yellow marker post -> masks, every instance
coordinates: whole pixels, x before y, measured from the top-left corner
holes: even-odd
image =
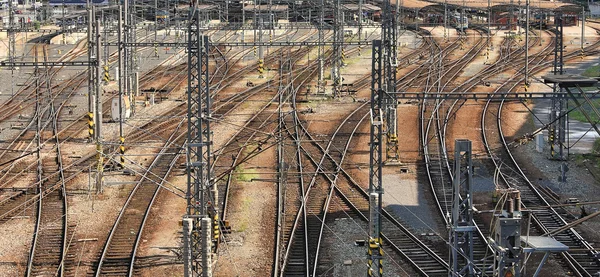
[[[110,75],[109,68],[106,64],[105,66],[103,66],[104,75],[103,77],[104,81],[108,83],[110,80]]]
[[[261,59],[259,59],[258,62],[258,66],[259,78],[264,78],[263,74],[264,72],[264,61]]]
[[[88,112],[88,130],[90,138],[93,138],[94,134],[94,114],[92,112]]]
[[[120,144],[119,148],[120,154],[120,167],[123,168],[125,167],[125,160],[124,156],[125,152],[125,148],[124,143],[125,139],[124,137],[120,137]]]

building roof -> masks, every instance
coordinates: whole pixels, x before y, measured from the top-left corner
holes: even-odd
[[[420,9],[428,6],[437,5],[437,3],[430,2],[418,0],[390,0],[392,5],[396,5],[396,2],[400,3],[400,4],[403,8],[412,9]]]
[[[256,10],[263,11],[269,11],[280,12],[285,11],[289,8],[288,7],[287,5],[245,5],[243,9],[246,11],[252,11]]]
[[[427,0],[436,4],[445,4],[456,6],[464,6],[468,8],[479,9],[487,9],[488,7],[488,1],[484,0]],[[557,1],[537,0],[530,0],[530,7],[533,9],[542,9],[555,10],[560,9],[566,6],[574,6],[570,3],[565,3]],[[519,0],[490,0],[489,3],[490,7],[503,6],[509,6],[511,5],[516,6],[525,7],[525,0],[517,1]]]
[[[363,6],[362,8],[364,12],[370,12],[381,11],[381,9],[380,7],[369,4],[363,4]],[[354,11],[358,11],[358,4],[344,4],[343,7],[348,10]]]

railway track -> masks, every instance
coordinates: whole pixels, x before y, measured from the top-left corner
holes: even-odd
[[[368,221],[364,214],[368,209],[368,195],[343,169],[341,165],[349,146],[350,141],[359,123],[363,121],[368,113],[368,106],[366,102],[348,116],[328,141],[327,146],[321,146],[318,139],[312,136],[302,123],[302,119],[298,117],[288,120],[286,129],[295,141],[295,145],[302,154],[297,154],[296,161],[305,160],[309,163],[297,163],[296,168],[301,169],[300,175],[313,174],[312,183],[300,181],[299,189],[293,189],[294,197],[302,195],[301,202],[295,201],[294,207],[299,207],[295,221],[287,220],[285,231],[291,228],[292,232],[286,231],[287,236],[292,238],[287,248],[286,261],[281,268],[285,275],[311,276],[323,273],[324,269],[316,264],[311,263],[312,253],[318,253],[321,234],[314,231],[319,230],[316,224],[310,225],[310,216],[314,217],[319,223],[327,220],[326,213],[334,195],[342,199],[347,207],[353,207],[353,212],[359,215],[364,221]],[[433,251],[409,232],[396,218],[385,212],[384,229],[386,233],[385,238],[391,248],[390,253],[394,253],[412,264],[417,272],[442,275],[447,275],[447,264]],[[318,174],[320,179],[325,178],[325,182],[321,181],[315,181]],[[406,252],[400,249],[413,249]],[[296,227],[289,227],[293,222]],[[311,194],[314,189],[317,193]],[[295,106],[292,110],[298,110]],[[313,244],[312,249],[309,242]]]
[[[424,148],[424,154],[429,182],[441,216],[448,227],[451,224],[449,220],[452,205],[453,197],[452,193],[453,171],[446,146],[446,134],[448,126],[452,121],[453,116],[457,110],[464,104],[464,101],[455,100],[450,104],[446,104],[444,100],[437,100],[433,105],[430,117],[425,115],[425,102],[422,111],[422,125],[424,135],[422,143]],[[487,246],[486,233],[483,222],[476,222],[473,224],[478,227],[474,235],[474,260],[477,271],[492,274],[492,269],[493,261],[491,256],[492,250]],[[455,92],[468,91],[480,83],[482,79],[489,78],[506,68],[497,65],[510,58],[510,56],[501,54],[498,60],[468,80],[455,87],[451,92]],[[460,68],[465,67],[467,63],[463,63],[464,61],[469,62],[483,49],[484,41],[480,39],[479,46],[474,47],[475,51],[471,52],[470,59],[462,59]],[[453,80],[455,75],[450,75],[446,73],[440,75],[447,77],[447,80]],[[438,90],[444,91],[448,83],[446,80]],[[521,54],[521,51],[512,54]],[[427,123],[423,122],[427,118]]]
[[[38,156],[38,181],[40,185],[37,200],[37,217],[32,244],[27,267],[27,276],[58,275],[62,276],[64,272],[64,265],[67,246],[68,222],[66,191],[64,179],[62,159],[60,143],[56,135],[58,127],[57,122],[59,110],[63,104],[55,106],[54,101],[61,103],[62,98],[50,96],[49,106],[42,107],[42,96],[37,96],[37,128],[42,130],[37,138]],[[50,145],[45,143],[45,150],[40,150],[43,133],[49,133],[55,138]],[[47,61],[46,49],[43,49],[43,59]],[[45,74],[49,74],[47,68]]]
[[[302,119],[297,114],[288,124],[287,131],[294,130],[290,135],[296,143],[291,149],[296,153],[294,160],[299,172],[303,172],[305,167],[314,174],[305,187],[304,178],[294,193],[285,197],[296,204],[289,206],[297,212],[296,221],[288,220],[294,216],[286,215],[283,220],[285,227],[282,236],[283,241],[290,241],[286,260],[283,264],[282,275],[317,275],[323,273],[319,256],[324,227],[323,222],[327,222],[331,201],[339,201],[346,212],[351,213],[356,217],[366,221],[365,211],[369,210],[367,194],[343,169],[344,158],[356,129],[368,113],[363,105],[352,113],[334,134],[325,147],[319,144],[320,138],[313,138],[302,123]],[[103,254],[98,268],[97,275],[116,273],[135,274],[140,272],[135,270],[135,254],[143,228],[147,215],[134,218],[129,213],[136,209],[148,211],[159,190],[161,182],[165,180],[180,153],[166,153],[162,151],[131,194],[130,199],[138,197],[151,200],[147,206],[134,204],[129,208],[122,210],[123,218],[119,217],[110,235],[106,248],[107,256]],[[436,252],[420,241],[395,217],[386,213],[384,232],[388,248],[385,252],[408,260],[416,272],[423,275],[440,276],[447,274],[448,267]],[[56,203],[62,192],[65,211],[67,206],[64,185],[68,177],[62,174],[49,174],[45,172],[37,183],[41,186],[38,202],[40,214],[51,207],[50,203]],[[60,145],[57,132],[47,140],[56,139],[56,146],[43,155],[56,157],[56,159],[42,160],[44,168],[63,167],[60,160]],[[273,125],[273,102],[264,108],[270,111],[268,119],[264,114],[258,113],[248,129],[263,129],[267,125]],[[0,216],[5,203],[9,208],[9,202],[19,202],[22,197],[28,197],[29,189],[16,192],[14,197],[0,203]],[[244,101],[245,97],[228,98],[224,104],[234,109]],[[44,265],[36,265],[31,257],[28,269],[35,275],[43,270],[51,271],[54,269],[41,269]],[[34,243],[33,248],[45,249],[44,243],[52,243],[52,238],[57,235],[51,235],[44,239],[40,239],[41,243]],[[178,136],[162,149],[164,150],[175,145],[183,145],[182,137]],[[63,274],[65,253],[63,249],[56,271]],[[446,152],[442,134],[438,130],[436,136],[441,139],[438,153]],[[229,164],[236,165],[248,159],[238,152],[237,157]],[[168,130],[174,137],[181,130],[170,122]],[[126,234],[127,228],[140,230],[135,235],[135,239]],[[449,160],[441,158],[438,166],[449,165]],[[242,134],[238,138],[255,138],[255,134]],[[223,219],[226,215],[226,198],[223,199]],[[439,130],[446,124],[438,120],[435,124]],[[67,236],[66,211],[63,237]],[[43,226],[48,220],[39,219],[38,226]],[[298,182],[298,178],[291,176],[288,182]],[[223,118],[226,114],[219,111],[216,115]],[[35,233],[43,238],[43,230]],[[51,185],[51,183],[62,183],[62,186]],[[32,251],[31,256],[42,251]],[[130,240],[135,241],[133,246],[129,245]],[[232,180],[232,175],[228,175],[228,181]],[[180,67],[172,67],[178,72]],[[442,118],[441,114],[436,114],[438,118]],[[223,192],[224,198],[229,192]],[[63,246],[67,244],[63,238]],[[67,137],[75,136],[69,133]],[[222,153],[232,153],[228,150]]]
[[[333,144],[329,144],[326,148],[317,144],[315,139],[304,129],[301,134],[304,141],[308,140],[312,146],[301,145],[303,154],[310,163],[319,167],[322,175],[326,177],[330,185],[329,195],[337,194],[347,206],[351,207],[354,213],[365,222],[369,222],[366,213],[369,206],[368,193],[342,168],[343,158],[338,161],[329,154]],[[440,258],[440,254],[436,253],[428,246],[416,237],[394,216],[384,209],[384,219],[382,223],[382,233],[385,243],[386,255],[393,253],[413,266],[414,270],[420,274],[435,276],[447,275],[447,264]],[[358,123],[362,122],[368,113],[368,107],[366,103],[345,119],[345,124],[341,124],[338,130],[341,136],[347,136],[348,140],[336,140],[335,134],[330,141],[338,145],[343,144],[343,153],[347,152],[352,135],[355,131]],[[314,157],[316,149],[323,156],[322,160],[330,160],[325,164]],[[334,165],[334,168],[326,168],[326,164]],[[349,132],[349,128],[354,131]]]
[[[96,276],[115,274],[129,275],[130,276],[136,274],[136,251],[139,246],[139,241],[143,232],[143,227],[147,218],[148,212],[161,186],[159,184],[166,179],[178,156],[171,154],[169,155],[163,154],[156,157],[162,161],[152,163],[160,165],[168,164],[168,167],[159,166],[152,169],[152,173],[145,173],[151,176],[157,176],[157,177],[142,178],[131,193],[107,240],[96,271]],[[228,98],[224,102],[220,103],[214,113],[224,115],[232,111],[238,105],[229,105],[230,102],[236,102],[241,105],[243,97],[249,97],[250,93],[242,93],[238,97]],[[178,134],[177,140],[171,143],[171,148],[184,144],[184,139],[183,134]],[[232,66],[224,64],[224,70],[222,76],[227,75]],[[219,92],[219,83],[223,82],[222,78],[216,84],[212,84],[211,87]],[[236,74],[249,70],[251,67],[246,67],[241,70],[233,73]],[[255,94],[259,92],[261,87],[251,90]],[[241,74],[231,78],[232,79],[240,78]],[[146,211],[143,215],[139,215],[139,211]],[[141,183],[147,182],[146,186]]]
[[[173,151],[173,145],[183,145],[186,137],[181,127],[185,121],[181,120],[179,126],[172,132],[170,137],[156,157],[137,183],[129,195],[109,235],[99,260],[95,276],[123,275],[130,276],[135,275],[134,266],[134,261],[137,248],[147,216],[160,188],[173,168],[182,151]]]
[[[450,213],[451,203],[448,202],[452,199],[451,191],[453,176],[451,164],[446,157],[444,162],[438,165],[437,169],[447,181],[445,186],[430,181],[440,212],[445,221]],[[492,252],[490,248],[486,247],[487,244],[485,238],[489,235],[484,223],[476,215],[475,224],[478,228],[474,238],[474,256],[476,264],[476,270],[480,271],[484,271],[491,275],[491,267],[493,263],[490,255]],[[452,92],[470,91],[484,80],[492,77],[499,73],[519,65],[506,65],[504,64],[511,56],[501,54],[498,59],[483,70],[455,88]],[[447,152],[445,145],[448,143],[445,140],[448,127],[451,124],[453,116],[462,105],[467,101],[455,100],[449,106],[445,112],[438,115],[437,121],[434,125],[436,134],[435,139],[441,138],[438,142],[440,146],[443,149],[442,154]],[[523,54],[523,50],[512,52],[513,58]],[[541,38],[535,36],[533,45],[537,44]],[[506,42],[507,48],[510,44]],[[541,50],[542,53],[546,50]]]
[[[550,206],[547,198],[553,199],[540,191],[526,176],[515,160],[511,152],[502,130],[502,108],[505,104],[503,99],[498,104],[488,101],[482,113],[482,127],[498,131],[493,136],[484,131],[482,133],[487,152],[495,166],[500,172],[500,179],[506,187],[518,189],[521,193],[523,207],[544,205]],[[600,271],[600,261],[597,257],[598,252],[572,227],[563,232],[552,235],[556,240],[568,246],[572,249],[587,249],[587,251],[566,252],[559,255],[562,259],[564,265],[577,276],[591,276]],[[561,208],[547,208],[549,209],[531,211],[533,223],[532,232],[540,234],[548,233],[569,223],[564,218],[567,212]],[[514,91],[516,87],[522,80],[522,76],[513,76],[495,91],[497,92]],[[540,71],[548,65],[547,57],[542,56],[533,60],[531,67],[532,72]],[[501,148],[491,148],[491,140],[495,138],[499,139],[502,146]],[[598,47],[597,43],[586,48],[586,52],[593,52]],[[565,58],[575,58],[574,53],[568,53]],[[511,161],[500,165],[500,159]],[[491,114],[496,118],[489,118]],[[550,56],[551,52],[545,55]]]

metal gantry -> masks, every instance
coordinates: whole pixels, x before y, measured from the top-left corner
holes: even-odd
[[[382,242],[381,235],[381,226],[382,196],[383,192],[382,181],[382,164],[383,160],[382,155],[383,122],[384,120],[382,112],[384,95],[385,93],[382,86],[382,40],[374,40],[372,48],[371,101],[370,152],[369,177],[369,232],[368,255],[368,276],[383,276],[383,252],[381,246]]]
[[[472,196],[473,174],[472,151],[472,144],[470,140],[455,140],[454,175],[452,190],[452,210],[450,232],[449,240],[450,244],[450,262],[451,270],[448,277],[459,276],[474,276],[473,251],[473,232],[477,231],[473,219],[473,201]]]
[[[203,36],[200,27],[200,13],[197,8],[193,7],[190,12],[188,31],[188,107],[187,116],[188,122],[186,168],[187,166],[187,213],[184,217],[184,276],[211,276],[211,242],[210,233],[206,236],[206,232],[211,232],[211,222],[207,215],[207,194],[212,184],[210,169],[212,161],[211,152],[211,134],[209,120],[211,114],[208,72],[208,59],[209,43],[208,36]]]

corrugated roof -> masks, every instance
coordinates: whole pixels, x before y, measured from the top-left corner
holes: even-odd
[[[482,0],[429,0],[430,2],[438,4],[442,4],[446,3],[449,5],[460,6],[464,6],[469,8],[480,9],[488,9],[488,1]],[[557,1],[535,0],[530,0],[530,8],[536,8],[552,10],[558,9],[567,6],[574,6],[570,3],[565,3]],[[520,1],[516,0],[511,1],[509,0],[490,0],[489,5],[493,7],[498,6],[504,6],[511,5],[525,7],[525,0]]]
[[[285,11],[289,8],[288,7],[287,5],[247,5],[242,8],[246,11],[260,10],[261,11],[269,11],[269,10],[277,12]],[[269,8],[270,6],[270,10]]]
[[[391,4],[395,5],[398,1],[402,7],[410,9],[420,9],[426,7],[426,6],[437,5],[437,3],[427,2],[428,1],[414,0],[390,0]]]

